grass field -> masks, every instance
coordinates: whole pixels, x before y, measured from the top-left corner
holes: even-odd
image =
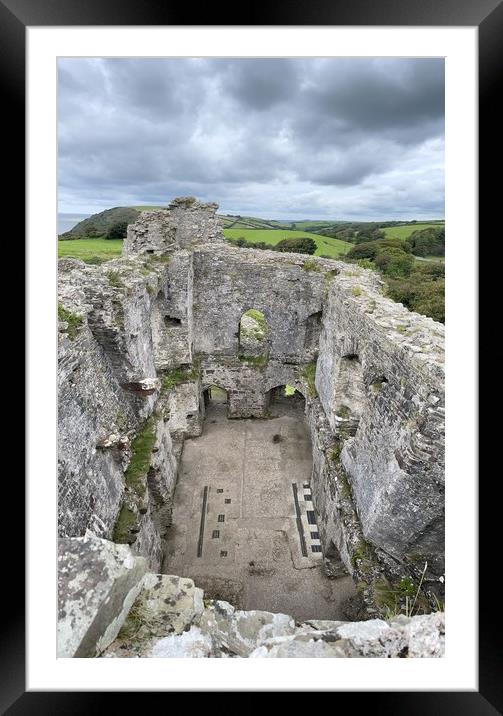
[[[385,228],[383,230],[388,238],[396,238],[405,239],[415,231],[417,231],[429,228],[444,228],[444,222],[439,222],[437,223],[419,223],[403,226],[397,226]]]
[[[120,256],[122,251],[122,240],[90,239],[76,239],[78,240],[58,241],[58,257],[67,257],[78,258],[87,261],[95,258],[99,260],[104,261]]]
[[[300,231],[282,230],[229,229],[224,229],[224,233],[227,238],[232,238],[236,239],[241,237],[250,242],[264,242],[273,245],[277,244],[281,240],[287,238],[298,238],[307,236],[314,239],[318,247],[315,255],[323,255],[335,258],[345,253],[351,248],[352,244],[340,240]]]

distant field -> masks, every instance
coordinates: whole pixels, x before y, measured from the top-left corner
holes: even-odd
[[[304,221],[294,222],[295,228],[301,231],[307,230],[312,227],[314,230],[325,228],[332,226],[334,222],[329,221],[317,220],[310,221],[306,220]]]
[[[437,223],[419,223],[402,226],[397,226],[385,228],[383,230],[388,238],[398,238],[405,239],[415,231],[431,228],[440,228],[444,226],[444,222],[439,222]]]
[[[314,239],[318,247],[315,255],[325,255],[334,258],[346,253],[351,247],[351,244],[340,240],[300,231],[285,230],[239,229],[224,229],[224,233],[227,238],[232,238],[236,239],[242,237],[250,242],[264,242],[275,246],[281,240],[287,238],[309,237]]]
[[[156,210],[167,209],[167,206],[164,207],[155,205],[140,205],[136,206],[130,207],[139,211],[152,211]]]
[[[122,240],[90,239],[75,239],[77,240],[58,241],[58,257],[70,257],[85,260],[96,257],[97,259],[108,260],[120,256],[122,251]]]

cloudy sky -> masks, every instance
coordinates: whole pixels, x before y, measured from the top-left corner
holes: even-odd
[[[444,216],[444,65],[441,59],[336,58],[332,59],[75,59],[59,59],[59,211],[91,213],[113,206],[166,203],[176,196],[189,195],[219,203],[221,212],[272,218],[389,219],[440,218]]]

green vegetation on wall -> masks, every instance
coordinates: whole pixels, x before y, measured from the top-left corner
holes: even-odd
[[[113,542],[120,544],[127,544],[132,542],[132,534],[131,530],[137,525],[137,514],[124,504],[123,504],[121,508],[114,527],[113,534]]]
[[[132,454],[131,460],[125,474],[125,479],[126,485],[132,489],[139,497],[145,495],[145,482],[143,479],[146,475],[150,466],[152,450],[156,441],[155,424],[153,418],[150,418],[145,424],[141,432],[135,438],[131,446]]]
[[[73,313],[60,304],[58,304],[58,319],[67,323],[67,327],[61,330],[72,340],[76,337],[79,329],[83,323],[83,317],[79,314]]]
[[[301,376],[305,381],[307,385],[309,394],[312,397],[317,397],[318,393],[317,392],[315,381],[316,373],[316,363],[314,360],[313,362],[305,366],[304,370],[302,371]]]
[[[249,355],[251,356],[243,355],[239,355],[238,358],[240,361],[252,367],[260,368],[264,368],[268,363],[268,355]]]
[[[167,392],[177,385],[195,380],[199,377],[199,370],[197,366],[184,368],[178,367],[173,369],[163,374],[162,381],[162,391],[163,393]]]

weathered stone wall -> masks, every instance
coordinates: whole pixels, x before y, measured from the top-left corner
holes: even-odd
[[[210,242],[223,242],[224,238],[220,219],[216,216],[217,204],[211,203],[204,204],[191,197],[182,197],[172,201],[167,210],[151,211],[144,211],[133,225],[129,225],[123,251],[124,255],[136,255],[146,253],[163,253],[172,249],[190,248],[198,244]]]
[[[123,258],[95,268],[67,260],[60,262],[60,302],[84,318],[72,340],[63,323],[60,341],[60,532],[65,535],[81,535],[88,526],[110,538],[124,505],[134,513],[128,524],[133,549],[158,561],[184,437],[200,435],[204,413],[203,392],[213,384],[227,390],[229,418],[267,417],[272,389],[285,384],[295,385],[306,398],[306,414],[313,441],[313,494],[325,556],[360,580],[399,579],[403,572],[417,574],[428,560],[426,584],[438,582],[443,573],[443,522],[444,500],[443,453],[443,326],[383,297],[381,280],[375,273],[343,263],[299,255],[235,248],[224,243],[215,205],[184,199],[175,201],[165,212],[144,212],[128,232]],[[131,442],[156,410],[156,446],[162,465],[144,476],[147,499],[134,499],[124,471],[131,459]],[[263,313],[268,323],[262,356],[256,349],[248,354],[239,341],[239,324],[244,313],[253,307]]]
[[[335,269],[334,262],[293,254],[280,254],[275,252],[241,249],[226,245],[209,245],[194,249],[194,298],[193,309],[194,331],[194,349],[196,353],[213,356],[239,355],[239,326],[242,315],[251,308],[257,309],[264,314],[268,324],[268,358],[279,362],[296,364],[309,362],[313,356],[311,316],[321,311],[327,273]]]
[[[333,432],[342,442],[341,460],[347,472],[365,539],[395,558],[423,564],[427,560],[431,570],[439,576],[443,574],[444,478],[444,378],[443,355],[444,327],[430,319],[413,313],[373,292],[361,282],[360,291],[353,292],[352,280],[342,276],[332,283],[325,307],[316,382],[322,405]],[[348,370],[350,364],[352,383],[341,380],[341,373]]]
[[[182,250],[166,256],[166,260],[163,284],[153,303],[151,313],[152,338],[154,347],[154,356],[155,366],[158,371],[167,370],[181,364],[189,364],[192,360],[192,285],[193,281],[192,256],[189,252]]]
[[[163,421],[157,421],[156,438],[145,493],[140,500],[125,478],[125,472],[131,460],[135,438],[152,414],[158,398],[160,386],[155,367],[151,323],[153,297],[163,290],[166,281],[164,264],[127,260],[110,261],[104,266],[88,266],[82,262],[68,259],[59,262],[59,295],[60,317],[59,328],[58,455],[59,533],[62,537],[83,535],[88,528],[108,539],[117,538],[117,525],[126,508],[134,512],[135,519],[130,519],[132,533],[127,532],[128,540],[136,552],[148,557],[151,568],[159,568],[162,557],[161,537],[167,523],[176,477],[176,467],[168,429],[163,429]]]

